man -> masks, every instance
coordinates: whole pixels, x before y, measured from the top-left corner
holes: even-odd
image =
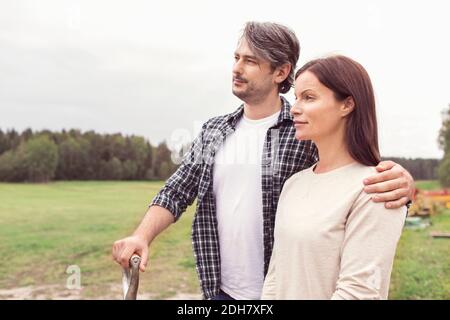
[[[293,74],[299,55],[300,47],[295,34],[284,26],[272,23],[259,23],[251,22],[246,25],[235,53],[235,62],[233,68],[233,93],[245,103],[233,113],[211,119],[204,124],[200,134],[193,143],[180,166],[153,200],[142,222],[132,236],[115,242],[113,246],[113,258],[124,267],[128,267],[128,260],[134,252],[142,256],[141,272],[145,270],[148,257],[148,247],[155,237],[180,217],[187,207],[197,198],[197,209],[193,224],[193,244],[200,283],[205,299],[259,299],[272,250],[275,215],[279,196],[284,182],[293,174],[309,167],[317,161],[317,149],[311,141],[299,141],[294,138],[295,130],[290,113],[290,104],[279,94],[288,92],[293,83]],[[367,193],[376,193],[372,201],[385,201],[387,207],[399,207],[406,204],[413,189],[413,179],[402,167],[392,162],[381,162],[376,175],[365,180]]]

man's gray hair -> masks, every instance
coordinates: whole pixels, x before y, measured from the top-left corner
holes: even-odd
[[[300,46],[299,41],[293,31],[287,27],[280,24],[268,22],[248,22],[245,26],[242,36],[247,41],[249,46],[256,55],[270,62],[272,69],[274,69],[284,64],[288,63],[292,66],[290,72],[286,80],[279,84],[279,93],[287,93],[294,84],[294,73],[299,56],[300,50]]]

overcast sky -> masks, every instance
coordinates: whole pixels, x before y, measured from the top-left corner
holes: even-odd
[[[383,156],[428,157],[442,157],[436,141],[441,122],[441,112],[450,102],[450,6],[446,0],[410,1],[241,1],[79,1],[45,0],[39,1],[1,0],[0,5],[0,128],[22,130],[26,128],[57,130],[75,128],[106,133],[118,132],[146,136],[154,145],[166,139],[173,145],[182,133],[189,137],[195,134],[202,123],[211,117],[234,111],[242,103],[231,94],[231,72],[234,49],[245,22],[250,20],[279,22],[292,28],[300,39],[301,47],[299,66],[311,59],[333,53],[345,54],[360,62],[368,70],[376,90],[381,152]],[[293,92],[286,97],[293,102]]]

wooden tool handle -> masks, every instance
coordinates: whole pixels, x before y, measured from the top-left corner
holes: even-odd
[[[128,290],[125,297],[125,300],[136,300],[139,283],[139,267],[141,259],[138,255],[133,255],[130,259],[129,266],[130,264],[130,282]]]

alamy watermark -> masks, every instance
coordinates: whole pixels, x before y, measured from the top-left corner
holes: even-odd
[[[81,289],[81,270],[79,266],[77,265],[71,265],[67,267],[66,272],[66,273],[71,275],[67,277],[66,284],[66,288],[70,290],[77,290]]]
[[[184,128],[175,129],[172,133],[168,142],[168,147],[172,150],[171,155],[172,162],[177,165],[183,164],[187,165],[200,164],[211,164],[215,163],[226,164],[253,165],[263,165],[270,169],[263,172],[267,175],[280,169],[279,153],[280,141],[280,134],[279,129],[272,129],[262,132],[257,127],[253,130],[246,130],[237,137],[230,140],[233,142],[227,145],[226,151],[221,152],[218,158],[217,153],[226,140],[234,132],[228,128],[228,130],[215,128],[202,128],[201,122],[194,122],[194,130],[190,131]]]

